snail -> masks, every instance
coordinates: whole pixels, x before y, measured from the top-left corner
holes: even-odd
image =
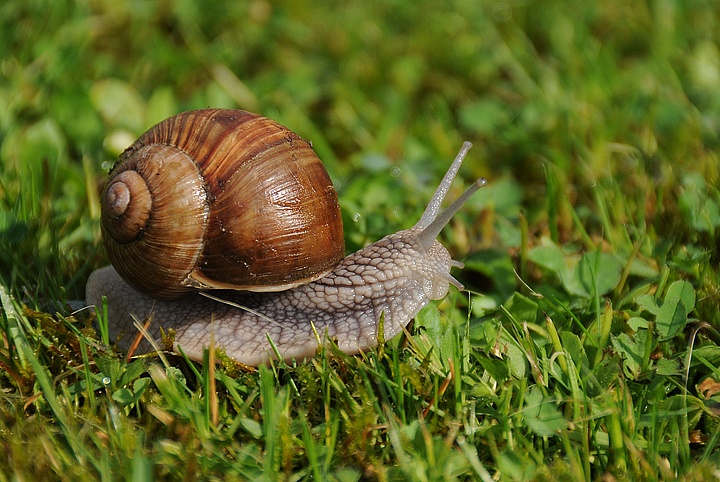
[[[450,273],[451,267],[462,267],[436,239],[443,227],[485,180],[479,179],[442,213],[441,204],[471,145],[466,141],[415,226],[390,235],[343,258],[344,247],[338,197],[323,166],[308,143],[288,129],[264,117],[238,110],[206,109],[176,115],[151,128],[121,155],[111,172],[102,197],[103,240],[113,265],[92,272],[86,285],[86,302],[99,307],[106,295],[110,335],[126,350],[135,338],[133,321],[151,318],[150,335],[159,341],[162,331],[174,330],[173,349],[201,361],[204,348],[213,345],[244,365],[260,365],[278,357],[288,360],[311,358],[325,339],[332,339],[343,352],[355,354],[399,334],[425,305],[446,295],[451,285],[464,289]],[[139,350],[150,351],[152,346],[144,341]],[[250,222],[252,227],[241,226],[240,222]]]

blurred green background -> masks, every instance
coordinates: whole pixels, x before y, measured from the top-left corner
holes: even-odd
[[[98,241],[97,189],[118,153],[155,122],[184,110],[210,106],[243,108],[277,119],[311,141],[339,187],[350,251],[400,227],[412,224],[463,139],[476,144],[461,174],[468,181],[483,175],[492,182],[459,217],[464,223],[449,235],[453,253],[461,256],[487,246],[518,247],[518,215],[523,209],[535,240],[548,235],[559,243],[612,237],[616,226],[659,235],[715,249],[719,202],[712,188],[717,182],[720,139],[720,9],[715,1],[493,2],[488,1],[420,2],[335,2],[107,1],[5,1],[0,8],[0,226],[2,278],[19,292],[82,298],[82,287],[89,270],[105,263]]]

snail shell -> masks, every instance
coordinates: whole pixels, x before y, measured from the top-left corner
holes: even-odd
[[[206,109],[182,113],[161,122],[150,129],[122,154],[112,170],[102,196],[103,241],[110,260],[121,277],[131,286],[156,298],[174,298],[194,289],[237,289],[255,291],[280,291],[319,279],[339,263],[344,254],[342,223],[337,195],[327,172],[309,144],[287,128],[267,118],[241,110]]]

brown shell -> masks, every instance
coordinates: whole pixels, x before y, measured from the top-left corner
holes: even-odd
[[[135,288],[159,298],[175,297],[190,289],[228,288],[259,291],[279,291],[320,278],[342,259],[344,252],[341,216],[336,192],[324,167],[308,143],[286,128],[269,119],[241,110],[205,109],[183,113],[163,121],[150,129],[122,154],[113,169],[103,194],[102,209],[103,240],[109,257],[119,274]]]

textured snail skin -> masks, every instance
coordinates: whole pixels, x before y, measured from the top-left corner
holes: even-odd
[[[391,235],[347,257],[328,275],[315,282],[282,292],[260,293],[221,291],[213,292],[213,296],[228,301],[226,303],[207,298],[197,293],[187,295],[179,300],[155,300],[136,291],[124,282],[111,266],[93,272],[87,286],[87,302],[100,306],[102,294],[108,297],[108,318],[113,320],[110,333],[113,339],[120,334],[119,347],[127,349],[136,334],[131,313],[141,320],[152,314],[151,335],[159,339],[159,328],[175,330],[174,349],[180,347],[192,359],[201,360],[204,347],[210,346],[213,334],[215,346],[223,348],[227,355],[246,365],[259,365],[275,357],[270,341],[283,359],[302,359],[312,357],[325,337],[333,339],[342,351],[352,354],[378,344],[378,321],[384,312],[384,339],[392,339],[431,300],[444,297],[453,278],[448,274],[452,263],[448,251],[436,240],[427,250],[418,244],[413,229]],[[151,349],[145,341],[140,351]],[[264,315],[258,317],[247,309]]]
[[[467,141],[444,177],[420,220],[413,228],[392,234],[346,257],[327,275],[311,283],[280,292],[213,291],[211,295],[193,292],[175,300],[158,300],[137,291],[124,282],[111,265],[91,273],[86,288],[86,300],[89,305],[102,306],[102,296],[106,296],[110,334],[120,348],[128,349],[136,337],[135,320],[151,319],[149,334],[158,342],[162,331],[174,330],[173,350],[187,354],[191,359],[202,360],[204,348],[212,346],[223,349],[227,355],[246,365],[259,365],[278,357],[288,360],[311,358],[324,341],[332,338],[343,352],[353,354],[396,336],[425,305],[446,295],[451,284],[462,290],[462,285],[450,275],[450,268],[463,266],[452,260],[449,253],[435,238],[469,197],[486,182],[479,179],[444,211],[440,213],[440,206],[471,144]],[[143,340],[137,353],[153,351],[151,344]]]

